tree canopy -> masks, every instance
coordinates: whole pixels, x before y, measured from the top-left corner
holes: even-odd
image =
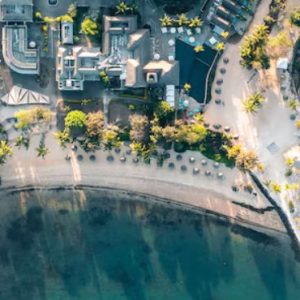
[[[81,25],[81,30],[84,34],[93,36],[99,33],[99,29],[97,23],[90,18],[91,17],[86,17],[83,21]]]

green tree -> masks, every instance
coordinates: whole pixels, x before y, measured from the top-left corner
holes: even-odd
[[[73,110],[75,111],[70,111],[67,115],[65,119],[65,127],[70,131],[70,135],[72,136],[76,136],[80,135],[84,133],[86,128],[87,117],[85,113],[81,111],[77,110]]]
[[[245,100],[244,101],[243,103],[245,111],[251,113],[256,113],[262,106],[263,102],[265,102],[265,99],[261,93],[256,92]]]
[[[186,14],[182,13],[183,14],[178,15],[178,18],[177,22],[179,26],[184,26],[188,24],[189,22],[188,18],[187,18]]]
[[[160,19],[161,25],[161,26],[165,27],[169,27],[173,25],[174,22],[172,18],[166,15],[165,15]]]
[[[128,14],[133,13],[136,11],[136,5],[129,5],[124,2],[125,1],[120,2],[116,7],[116,14],[124,15]]]
[[[154,111],[154,115],[158,117],[159,123],[161,126],[165,126],[166,124],[172,120],[175,112],[171,105],[166,101],[163,100],[156,103],[155,104]]]
[[[299,7],[293,11],[290,16],[290,20],[291,24],[295,25],[300,27],[300,7]]]
[[[91,17],[86,17],[82,23],[81,26],[81,30],[84,34],[93,36],[99,33],[98,27],[97,23],[90,18]]]
[[[109,150],[110,150],[113,148],[117,148],[121,147],[122,143],[119,136],[120,132],[120,131],[119,127],[115,125],[109,124],[105,129],[104,127],[102,138],[102,143],[104,147],[104,149]]]
[[[29,138],[24,136],[25,135],[21,135],[17,137],[15,141],[15,146],[19,148],[19,149],[23,146],[27,149],[29,148],[29,144],[30,142]]]
[[[3,165],[6,161],[8,157],[13,155],[12,149],[7,142],[8,141],[1,140],[0,143],[0,165]]]
[[[276,36],[272,37],[269,38],[267,44],[266,49],[269,56],[273,58],[278,58],[284,56],[286,56],[294,44],[286,31],[280,31]]]
[[[68,14],[71,18],[75,18],[77,15],[77,9],[76,4],[72,3],[71,3],[68,8]]]
[[[39,107],[36,107],[31,109],[25,110],[21,110],[16,113],[15,114],[15,118],[16,116],[18,122],[17,123],[16,127],[23,130],[25,129],[29,129],[32,125],[36,124],[45,125],[49,125],[52,120],[53,116],[53,112],[52,112],[48,109],[43,108]]]
[[[191,19],[190,18],[189,27],[193,28],[202,26],[203,23],[201,19],[197,16],[195,17]]]
[[[140,115],[136,114],[134,114],[129,117],[130,127],[130,138],[132,142],[138,142],[144,144],[147,136],[147,127],[149,122],[147,117],[145,116]]]
[[[38,158],[39,157],[43,157],[41,158],[45,159],[45,156],[51,151],[46,147],[44,146],[46,145],[41,145],[37,148],[36,149]]]
[[[55,137],[59,142],[59,144],[63,149],[66,148],[66,144],[71,142],[70,131],[68,128],[65,128],[63,131],[59,131],[55,132],[54,137],[55,135]]]
[[[99,111],[95,112],[91,112],[87,114],[86,126],[87,128],[87,135],[92,138],[94,138],[101,139],[102,137],[105,122],[104,121],[104,115],[102,111]]]
[[[263,69],[269,68],[268,56],[266,54],[266,44],[268,40],[269,30],[267,26],[263,25],[257,25],[251,35],[247,36],[242,44],[241,49],[241,63],[244,67],[249,68],[253,67],[253,62],[259,62],[259,64]]]

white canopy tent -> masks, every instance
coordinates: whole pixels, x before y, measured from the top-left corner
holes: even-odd
[[[16,86],[13,86],[9,93],[5,95],[0,100],[8,105],[16,106],[16,105],[37,104],[50,104],[49,97],[39,93],[23,88],[20,87],[15,85]]]

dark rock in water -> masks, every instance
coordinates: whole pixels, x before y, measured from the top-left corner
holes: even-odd
[[[59,214],[64,215],[68,214],[69,212],[69,210],[67,209],[60,209],[58,210]]]
[[[234,224],[231,229],[232,232],[236,234],[240,235],[244,237],[252,240],[256,242],[257,243],[261,243],[267,245],[271,245],[275,246],[278,244],[278,240],[273,237],[268,235],[268,234],[260,232],[256,230],[249,228],[236,224]]]
[[[110,211],[96,207],[92,207],[94,208],[89,209],[88,213],[87,211],[88,217],[88,224],[92,226],[100,226],[104,225],[108,222],[111,217],[111,211]]]
[[[43,222],[41,214],[42,214],[43,209],[40,207],[33,207],[29,209],[26,215],[27,223],[27,228],[29,231],[36,232],[40,232],[43,228]]]

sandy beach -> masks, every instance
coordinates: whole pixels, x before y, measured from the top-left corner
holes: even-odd
[[[52,145],[51,151],[45,159],[36,157],[34,150],[38,143],[38,138],[32,137],[30,150],[16,150],[13,156],[1,170],[2,183],[1,190],[5,191],[25,188],[29,187],[48,188],[78,187],[82,186],[108,188],[154,196],[164,200],[169,199],[177,205],[188,208],[194,208],[229,218],[233,220],[271,229],[280,232],[286,232],[285,228],[276,212],[270,209],[270,202],[257,190],[257,196],[241,189],[237,192],[232,191],[232,185],[244,184],[250,182],[250,178],[236,169],[231,169],[221,165],[216,169],[211,161],[207,160],[207,165],[202,165],[203,156],[197,152],[186,152],[180,162],[176,160],[176,153],[170,152],[171,156],[162,167],[157,166],[156,161],[152,160],[150,166],[141,162],[137,164],[132,162],[133,155],[125,154],[127,148],[123,148],[120,153],[100,151],[95,152],[96,161],[91,161],[88,154],[79,149],[75,152],[70,149],[61,150],[50,134],[47,139],[47,143]],[[199,174],[193,174],[193,167],[197,167],[201,170]],[[168,162],[174,162],[175,169],[168,168]],[[114,157],[114,161],[110,162],[106,158],[110,154]],[[184,173],[180,168],[183,164],[188,168]],[[204,174],[206,170],[211,170],[211,177]],[[70,162],[64,159],[68,153],[71,157]],[[188,162],[191,156],[195,158],[195,163]],[[121,156],[126,157],[126,162],[119,161]],[[221,171],[224,177],[220,179],[217,175]],[[83,157],[82,162],[77,158],[80,153]],[[256,213],[257,210],[268,210],[263,213]],[[254,209],[235,204],[240,203]]]

